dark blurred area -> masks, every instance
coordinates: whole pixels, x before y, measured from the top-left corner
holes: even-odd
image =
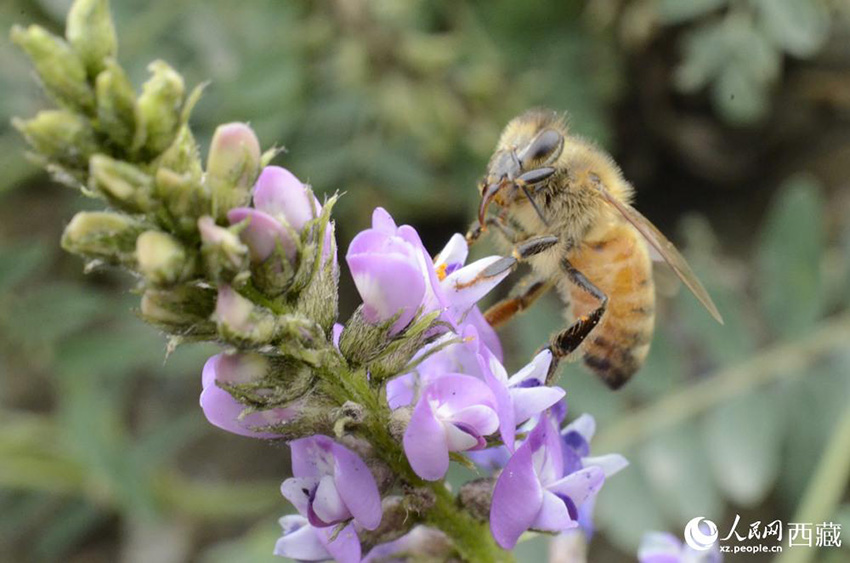
[[[631,561],[644,531],[680,531],[695,515],[713,519],[725,534],[738,514],[743,523],[813,517],[850,526],[846,476],[828,463],[842,447],[835,430],[850,398],[850,275],[850,5],[844,0],[733,0],[459,1],[327,0],[312,2],[197,0],[112,1],[122,63],[139,86],[148,62],[161,57],[183,73],[189,85],[211,80],[191,122],[204,147],[217,123],[248,120],[264,144],[287,149],[277,160],[321,194],[344,193],[335,210],[338,240],[343,252],[355,233],[369,224],[372,208],[382,205],[400,222],[414,225],[435,254],[454,232],[464,232],[476,213],[478,180],[505,122],[528,107],[542,105],[568,113],[571,129],[609,149],[637,190],[636,206],[683,249],[716,301],[727,322],[718,326],[661,266],[657,270],[660,298],[657,334],[647,366],[626,388],[614,394],[575,364],[562,371],[571,417],[587,411],[598,419],[595,453],[622,452],[633,465],[607,483],[600,496],[588,561]],[[197,403],[207,346],[185,345],[166,358],[164,338],[136,318],[132,280],[110,269],[84,274],[82,261],[59,250],[60,233],[75,211],[100,205],[52,182],[24,157],[25,145],[8,121],[50,105],[33,80],[26,60],[5,37],[0,42],[0,459],[0,561],[271,562],[278,517],[290,509],[276,490],[289,471],[286,447],[226,434],[207,425]],[[564,322],[554,294],[502,331],[509,367],[519,367]],[[4,0],[0,8],[0,29],[36,22],[60,34],[70,0]],[[549,539],[535,537],[516,550],[520,561],[545,561]],[[341,313],[345,318],[358,304],[354,286],[343,273]],[[812,560],[835,562],[850,560],[847,547],[811,552]],[[768,554],[727,557],[727,561],[768,561]],[[485,241],[474,255],[492,252]]]

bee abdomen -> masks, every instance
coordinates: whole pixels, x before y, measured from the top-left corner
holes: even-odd
[[[651,261],[645,244],[629,226],[621,225],[610,230],[604,238],[599,239],[571,257],[575,267],[580,269],[590,281],[608,296],[608,306],[599,324],[588,336],[580,348],[585,365],[613,389],[621,387],[642,367],[648,354],[654,330],[655,300]],[[569,286],[569,296],[573,302],[572,315],[584,315],[598,305],[588,294],[573,286]]]

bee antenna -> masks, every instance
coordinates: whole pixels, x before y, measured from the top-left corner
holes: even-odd
[[[536,203],[531,194],[527,186],[523,185],[521,188],[524,194],[527,198],[531,204],[534,210],[546,227],[550,227],[549,223]]]

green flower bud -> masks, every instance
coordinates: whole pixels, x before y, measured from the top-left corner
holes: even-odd
[[[180,241],[165,232],[149,230],[141,234],[136,241],[136,256],[138,269],[148,282],[157,285],[169,285],[188,279],[194,271],[194,261],[187,250]]]
[[[127,149],[133,143],[136,132],[136,117],[137,109],[135,93],[132,84],[123,69],[113,60],[108,60],[104,63],[105,69],[97,75],[95,84],[97,107],[98,129],[105,134],[118,146]]]
[[[239,345],[248,345],[259,346],[271,342],[276,334],[276,327],[275,316],[267,309],[257,306],[249,300],[243,297],[230,287],[225,285],[219,288],[215,311],[213,316],[217,324],[219,333],[225,341]]]
[[[180,174],[188,174],[194,179],[200,181],[203,171],[201,162],[199,149],[190,129],[187,125],[182,125],[174,142],[165,153],[163,153],[157,163],[158,167],[165,168]]]
[[[219,282],[231,283],[240,273],[244,276],[249,275],[249,259],[248,248],[241,241],[237,233],[233,230],[216,225],[213,219],[207,215],[198,220],[198,230],[202,239],[201,249],[204,265],[210,279]]]
[[[165,289],[150,288],[146,289],[142,297],[139,313],[143,320],[169,333],[196,337],[205,336],[209,337],[216,333],[216,326],[210,319],[215,306],[215,290],[188,285],[182,285],[173,288]]]
[[[115,160],[107,156],[99,154],[91,157],[89,164],[89,185],[92,190],[103,195],[115,206],[130,212],[147,212],[154,208],[156,202],[152,199],[153,189],[153,179],[137,167],[129,163]]]
[[[191,173],[180,174],[167,168],[158,168],[155,179],[155,193],[168,212],[174,223],[175,228],[181,233],[188,235],[195,233],[198,217],[211,213],[211,204],[209,195],[199,180],[194,178]]]
[[[159,60],[151,63],[147,68],[152,75],[143,86],[142,93],[138,99],[138,117],[139,127],[134,144],[138,148],[143,148],[151,155],[158,155],[167,149],[175,139],[180,123],[180,117],[185,91],[183,77],[164,61]]]
[[[90,76],[94,78],[104,67],[105,58],[115,57],[117,50],[117,42],[115,30],[110,13],[108,0],[76,0],[71,7],[67,17],[66,32],[66,38],[82,61]]]
[[[76,214],[66,228],[62,236],[61,245],[66,251],[112,264],[132,265],[135,261],[136,238],[143,232],[144,228],[140,222],[126,215],[113,212],[81,212]]]
[[[24,137],[37,154],[49,160],[76,170],[85,170],[88,165],[89,156],[97,150],[97,146],[93,131],[86,119],[70,111],[64,110],[43,110],[30,120],[12,119],[13,125]]]
[[[86,71],[82,61],[65,41],[51,34],[41,27],[34,25],[25,29],[19,26],[13,26],[11,34],[12,41],[24,50],[33,62],[36,70],[46,90],[57,102],[74,110],[80,110],[89,114],[94,110],[95,100],[94,94],[87,80]]]
[[[215,214],[217,220],[224,220],[228,211],[232,208],[247,205],[250,200],[252,186],[258,174],[261,155],[259,142],[254,132],[246,123],[230,123],[218,127],[213,135],[208,157],[206,175],[206,184],[212,196]]]

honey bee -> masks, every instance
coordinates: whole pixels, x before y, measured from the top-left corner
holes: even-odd
[[[478,221],[466,236],[470,245],[491,225],[512,246],[512,253],[490,267],[483,275],[494,275],[527,260],[533,272],[518,287],[522,291],[492,306],[484,315],[491,325],[498,328],[554,286],[567,306],[567,317],[571,324],[553,337],[548,346],[554,357],[549,379],[553,378],[558,361],[579,349],[585,365],[613,389],[621,388],[643,364],[649,351],[654,329],[655,296],[652,268],[653,254],[665,261],[714,318],[722,324],[722,317],[710,297],[683,257],[650,221],[631,206],[633,190],[612,158],[590,142],[569,133],[565,120],[551,110],[533,109],[511,120],[503,131],[480,186],[481,200]],[[493,201],[502,209],[497,215],[486,215]]]

